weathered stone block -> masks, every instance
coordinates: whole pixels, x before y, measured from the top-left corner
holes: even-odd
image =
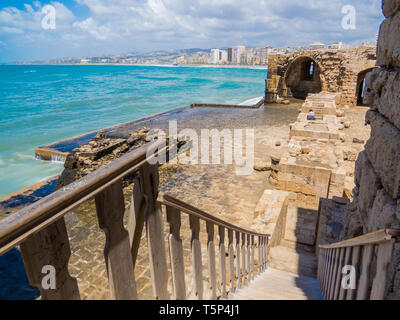
[[[393,15],[397,12],[400,11],[400,0],[383,0],[382,3],[382,10],[385,17],[389,17]]]
[[[356,184],[359,189],[358,198],[358,205],[360,213],[366,218],[373,205],[377,191],[383,187],[380,180],[368,158],[366,152],[361,152],[357,160],[356,165],[355,180]]]
[[[384,189],[380,189],[377,194],[374,201],[373,206],[371,210],[368,215],[367,222],[367,228],[368,232],[373,232],[381,229],[394,227],[398,226],[399,221],[398,216],[400,215],[397,211],[397,201],[392,199],[392,198]]]
[[[400,194],[400,131],[385,118],[375,111],[369,110],[366,115],[366,119],[371,125],[371,137],[366,144],[365,149],[369,159],[373,167],[380,178],[382,184],[388,193],[394,198],[398,198]]]
[[[386,19],[381,25],[379,32],[377,54],[377,59],[376,64],[379,66],[393,66],[400,67],[400,12],[397,12],[396,14]]]
[[[373,109],[377,110],[399,129],[400,129],[400,72],[391,70],[381,69],[376,69],[367,76],[366,87],[366,94],[363,101],[374,108]]]

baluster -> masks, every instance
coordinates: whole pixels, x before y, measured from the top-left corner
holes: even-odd
[[[322,259],[324,259],[322,271],[321,284],[320,283],[321,289],[321,291],[324,292],[324,287],[325,277],[327,261],[327,249],[322,248],[322,254],[324,258]]]
[[[331,274],[331,269],[332,267],[334,254],[335,250],[333,249],[329,249],[328,260],[327,272],[325,286],[324,295],[325,299],[329,299],[328,293],[329,291],[330,282]]]
[[[263,237],[262,240],[263,245],[262,246],[263,265],[263,271],[267,270],[266,266],[267,262],[266,257],[267,244],[266,237]]]
[[[134,271],[128,232],[123,225],[123,218],[125,210],[125,206],[122,185],[122,180],[119,180],[95,196],[95,200],[99,224],[99,226],[104,232],[106,236],[106,243],[104,253],[109,281],[110,293],[111,298],[119,300],[137,299],[136,285],[134,275]]]
[[[230,289],[230,293],[234,293],[235,292],[234,279],[235,276],[234,271],[234,257],[233,238],[233,230],[229,229],[228,232],[228,239],[229,243],[228,247],[229,253],[229,269]]]
[[[393,239],[384,243],[380,244],[378,248],[377,265],[376,275],[373,282],[370,298],[372,300],[383,300],[385,295],[386,286],[387,278],[386,280],[387,274],[387,269],[388,265],[391,261],[392,257],[393,248],[395,240]]]
[[[170,298],[167,287],[168,285],[168,272],[164,239],[161,206],[157,201],[159,180],[158,171],[158,165],[150,165],[146,162],[141,168],[140,173],[142,177],[143,181],[144,192],[146,200],[145,218],[147,239],[149,256],[150,270],[152,282],[153,294],[155,299],[166,300]]]
[[[361,247],[359,246],[357,246],[352,248],[352,266],[355,268],[357,280],[359,277],[359,264]],[[350,289],[348,290],[346,300],[354,300],[356,297],[357,289],[358,287],[356,282],[356,287],[353,291],[353,289]]]
[[[368,298],[369,294],[370,272],[370,266],[372,258],[374,246],[372,245],[365,245],[363,249],[363,252],[361,268],[361,274],[358,287],[357,294],[357,300],[365,300]]]
[[[251,238],[251,280],[254,280],[255,274],[255,257],[254,250],[255,252],[254,241],[254,235],[252,235]]]
[[[347,247],[345,250],[345,256],[343,266],[348,266],[350,263],[352,248],[353,247]],[[346,291],[345,290],[341,284],[340,286],[340,290],[338,300],[345,300]]]
[[[191,241],[192,261],[192,268],[193,280],[194,296],[199,300],[203,300],[203,281],[202,266],[202,262],[201,245],[199,240],[200,226],[200,221],[198,217],[192,216],[190,214],[189,218],[191,231],[192,231]]]
[[[128,230],[130,242],[133,266],[135,269],[136,261],[139,249],[145,221],[145,208],[146,204],[144,195],[143,190],[144,190],[142,177],[139,174],[135,179],[134,183],[132,200],[129,212],[128,221]]]
[[[322,289],[322,283],[323,271],[325,260],[324,249],[320,248],[318,252],[319,257],[318,260],[318,276],[317,274],[319,284]]]
[[[246,247],[245,243],[246,239],[246,235],[243,233],[241,234],[242,244],[241,252],[242,254],[242,266],[241,273],[242,277],[243,285],[247,285],[246,270]]]
[[[327,250],[325,248],[321,248],[320,251],[321,255],[322,253],[323,260],[321,273],[321,277],[320,282],[321,290],[323,293],[324,289],[324,285],[325,275],[327,260]]]
[[[80,300],[80,295],[77,280],[71,277],[68,270],[68,265],[71,254],[70,245],[64,218],[60,218],[51,225],[27,238],[20,246],[26,271],[30,284],[39,288],[42,300]],[[55,281],[56,289],[49,289],[47,290],[42,287],[42,281],[46,274],[42,272],[44,266],[53,266],[55,270]]]
[[[247,243],[246,241],[247,247],[247,263],[246,267],[247,275],[247,283],[250,284],[251,276],[251,266],[250,262],[251,256],[250,236],[250,234],[247,234]]]
[[[262,251],[262,237],[260,236],[258,236],[258,274],[261,274],[263,271],[263,263],[262,256],[263,258]]]
[[[265,264],[265,270],[269,269],[268,268],[268,259],[269,243],[269,238],[267,235],[265,238],[265,260],[264,258]]]
[[[208,237],[207,247],[208,253],[208,258],[209,280],[209,296],[210,300],[216,300],[216,275],[215,256],[214,235],[214,224],[210,222],[206,222],[206,226]]]
[[[221,290],[221,294],[222,298],[226,298],[227,297],[226,286],[226,262],[225,243],[224,245],[225,237],[225,228],[220,226],[219,225],[218,231],[219,229],[219,241],[220,261],[220,275],[221,283],[220,281]]]
[[[167,205],[166,210],[167,216],[167,220],[170,226],[170,231],[168,239],[169,241],[170,254],[172,277],[173,289],[174,295],[174,299],[179,300],[183,300],[186,298],[185,283],[185,273],[183,255],[183,248],[182,241],[180,237],[181,219],[181,215],[180,211]]]
[[[236,272],[237,284],[237,288],[241,288],[241,277],[240,258],[240,234],[237,230],[235,233],[236,245]]]
[[[334,257],[332,263],[331,274],[329,288],[328,294],[328,298],[329,300],[333,300],[333,296],[334,290],[336,283],[336,278],[338,263],[340,251],[338,248],[335,248],[334,251]]]
[[[342,277],[342,272],[344,255],[346,250],[346,248],[339,248],[340,252],[339,256],[338,265],[336,272],[335,287],[334,286],[333,296],[333,300],[338,300],[341,285]]]

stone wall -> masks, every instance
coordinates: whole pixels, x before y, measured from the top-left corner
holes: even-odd
[[[280,98],[287,98],[294,97],[305,98],[308,93],[317,93],[321,91],[336,92],[342,92],[342,101],[341,106],[349,105],[353,106],[357,104],[359,88],[367,72],[374,68],[376,59],[376,51],[375,47],[361,46],[349,49],[341,50],[320,50],[304,51],[293,54],[273,54],[269,56],[268,63],[268,77],[266,80],[266,86],[265,99],[267,103],[276,102],[278,94]],[[302,66],[310,61],[314,61],[314,75],[313,79],[304,80]]]
[[[384,228],[394,228],[400,226],[400,52],[400,0],[383,0],[383,11],[386,18],[380,27],[377,52],[377,69],[367,75],[365,103],[371,106],[366,116],[366,122],[371,125],[371,136],[366,145],[364,151],[360,153],[356,163],[355,178],[354,200],[348,208],[345,217],[344,229],[341,236],[344,239],[375,231]],[[389,269],[387,299],[400,299],[400,245],[396,244],[394,255]]]

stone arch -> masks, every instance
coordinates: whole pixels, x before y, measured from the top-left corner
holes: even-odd
[[[306,99],[307,95],[311,93],[318,93],[324,90],[324,86],[322,73],[322,69],[315,59],[311,57],[307,56],[299,56],[290,63],[285,74],[284,78],[284,82],[285,86],[294,98],[302,99]]]
[[[374,66],[373,68],[369,68],[362,71],[358,73],[357,77],[356,96],[356,105],[359,106],[365,106],[365,104],[363,102],[364,93],[365,85],[365,81],[366,75],[370,72],[375,69]]]

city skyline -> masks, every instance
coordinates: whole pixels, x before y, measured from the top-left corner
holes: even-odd
[[[315,42],[331,43],[335,40],[354,45],[373,40],[370,35],[375,33],[384,16],[379,11],[380,0],[355,0],[350,3],[345,0],[335,0],[328,2],[320,0],[310,0],[299,3],[293,0],[289,0],[282,3],[267,0],[259,1],[252,0],[243,4],[236,1],[224,0],[218,1],[206,0],[199,3],[190,3],[180,0],[149,0],[145,1],[127,0],[116,1],[106,0],[67,0],[63,1],[3,0],[0,5],[0,62],[45,60],[64,57],[106,55],[130,52],[144,53],[159,50],[194,48],[229,48],[233,43],[251,47],[261,47],[266,44],[276,47],[303,45]],[[43,20],[48,12],[44,8],[49,5],[55,8],[56,16],[54,28],[43,28]],[[354,10],[354,28],[343,28],[342,22],[347,13],[346,8],[350,5]]]

